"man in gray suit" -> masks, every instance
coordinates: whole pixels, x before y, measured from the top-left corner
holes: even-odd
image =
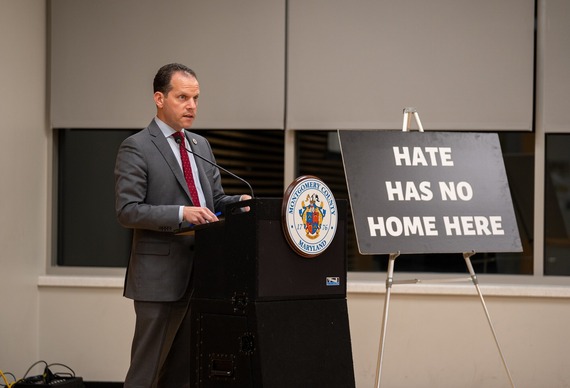
[[[131,364],[125,380],[125,388],[161,387],[180,388],[189,386],[190,342],[189,302],[191,297],[194,236],[180,236],[172,233],[181,227],[217,221],[216,212],[221,212],[227,204],[252,198],[248,195],[229,196],[224,193],[218,169],[185,151],[184,147],[213,162],[214,158],[209,142],[203,137],[185,130],[191,126],[196,116],[200,88],[196,75],[190,68],[180,64],[170,64],[162,67],[154,78],[154,99],[158,112],[148,127],[128,138],[122,143],[118,152],[115,169],[116,214],[121,225],[134,230],[131,252],[125,282],[124,295],[134,300],[136,324],[131,353]]]

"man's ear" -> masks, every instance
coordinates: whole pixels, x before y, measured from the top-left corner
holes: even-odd
[[[155,103],[158,108],[162,108],[163,107],[164,99],[165,98],[163,93],[158,91],[154,93],[154,99]]]

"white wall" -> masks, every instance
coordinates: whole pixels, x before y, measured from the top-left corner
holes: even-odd
[[[46,259],[46,233],[48,194],[48,129],[46,121],[46,47],[45,43],[46,7],[45,2],[34,0],[0,0],[0,131],[2,138],[0,145],[0,311],[0,369],[22,374],[30,364],[38,358],[38,305],[37,278],[44,271]]]
[[[391,296],[382,372],[382,387],[493,388],[510,387],[509,378],[504,368],[481,303],[472,284],[466,283],[461,285],[395,285]],[[121,279],[94,281],[90,279],[68,279],[67,286],[53,286],[54,279],[46,278],[40,290],[40,347],[43,357],[72,365],[76,372],[91,381],[122,381],[127,368],[134,316],[131,302],[121,297]],[[564,287],[498,286],[482,282],[481,287],[502,351],[516,387],[521,388],[551,387],[570,387],[570,371],[566,366],[570,356],[570,337],[567,333],[570,322],[570,290]],[[374,387],[385,293],[382,275],[352,274],[349,287],[348,302],[355,374],[358,388]]]
[[[122,278],[117,278],[114,285],[102,287],[85,287],[86,281],[77,287],[40,287],[40,310],[39,343],[40,352],[45,361],[62,363],[71,367],[87,381],[123,381],[129,364],[130,347],[134,329],[134,313],[132,301],[122,297]]]
[[[510,382],[481,303],[473,284],[462,285],[395,285],[391,296],[380,386],[393,388],[424,387],[453,388],[457,387],[490,388],[510,387]],[[570,386],[570,373],[566,361],[570,355],[570,337],[566,334],[570,323],[570,295],[566,289],[527,286],[515,287],[495,286],[482,283],[481,288],[503,355],[516,388],[546,387],[559,388]],[[373,287],[362,287],[354,283],[348,299],[355,369],[359,388],[374,387],[384,303],[384,285],[378,282]]]

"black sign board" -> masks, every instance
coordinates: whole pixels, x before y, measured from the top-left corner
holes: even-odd
[[[362,254],[415,253],[507,252],[520,252],[522,249],[497,133],[373,131],[347,131],[338,131],[359,249]]]

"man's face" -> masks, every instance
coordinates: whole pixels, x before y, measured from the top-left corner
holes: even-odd
[[[173,74],[170,82],[172,89],[165,95],[159,91],[154,94],[154,98],[157,108],[157,117],[176,131],[191,127],[196,116],[199,93],[199,82],[192,76],[182,72],[177,72]]]

